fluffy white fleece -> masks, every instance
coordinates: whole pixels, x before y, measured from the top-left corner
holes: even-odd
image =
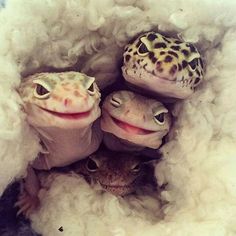
[[[28,162],[34,158],[38,150],[38,140],[24,121],[24,115],[20,110],[20,100],[14,89],[19,84],[21,76],[50,67],[61,68],[71,66],[79,59],[76,68],[98,78],[100,86],[113,81],[119,73],[118,63],[121,59],[122,49],[126,42],[141,31],[156,29],[171,35],[177,33],[186,40],[196,43],[204,56],[207,67],[205,81],[191,98],[177,104],[174,110],[176,120],[168,142],[163,148],[165,160],[156,167],[156,175],[160,183],[168,182],[168,189],[161,194],[163,199],[169,201],[164,210],[164,216],[160,215],[157,196],[131,197],[125,200],[117,198],[107,193],[103,194],[98,189],[92,190],[82,179],[71,176],[58,176],[52,184],[50,191],[44,193],[43,208],[32,217],[34,228],[45,235],[78,235],[151,236],[155,235],[168,236],[202,235],[227,236],[236,235],[236,80],[236,2],[231,0],[168,0],[30,0],[8,0],[5,9],[0,11],[0,115],[0,194],[13,178],[23,175]],[[63,232],[57,230],[62,226]]]

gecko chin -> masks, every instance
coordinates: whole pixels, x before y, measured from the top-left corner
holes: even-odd
[[[157,73],[153,73],[146,71],[142,69],[135,71],[131,69],[127,69],[123,68],[123,75],[126,81],[132,84],[137,86],[148,90],[158,94],[159,95],[166,97],[170,97],[182,99],[189,97],[193,92],[193,90],[190,83],[185,84],[178,80],[177,79],[177,74],[173,79],[162,76]]]
[[[145,135],[157,132],[155,131],[148,130],[138,127],[137,127],[125,122],[111,116],[110,116],[114,124],[118,126],[120,128],[128,133],[134,134],[137,135]]]
[[[114,185],[108,185],[100,183],[101,187],[106,191],[111,193],[112,194],[118,196],[124,196],[129,194],[135,191],[135,188],[131,185],[118,186]]]
[[[73,113],[67,112],[63,113],[61,112],[53,111],[40,107],[38,107],[42,110],[50,114],[51,115],[62,119],[73,120],[81,119],[86,118],[91,114],[92,109],[89,110],[84,112]]]

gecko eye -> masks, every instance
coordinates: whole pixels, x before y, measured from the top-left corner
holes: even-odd
[[[95,86],[93,82],[88,89],[88,93],[92,96],[96,93],[95,88]]]
[[[139,163],[134,165],[131,167],[132,172],[139,172],[141,169],[141,165]]]
[[[196,58],[194,59],[193,60],[189,62],[190,70],[195,71],[198,65],[198,59]]]
[[[88,158],[86,165],[86,167],[88,171],[93,172],[97,171],[98,167],[97,163],[93,160],[90,158]]]
[[[34,82],[36,85],[34,92],[34,96],[39,99],[47,99],[49,97],[50,93],[49,89],[44,85],[42,83]]]
[[[137,51],[140,56],[144,56],[148,54],[149,52],[149,51],[145,44],[143,43],[141,43]]]
[[[118,98],[116,98],[113,96],[110,101],[110,102],[113,106],[117,108],[121,106],[122,104],[122,100]]]
[[[158,124],[163,125],[165,121],[165,113],[161,112],[163,113],[160,113],[154,116],[154,119]]]

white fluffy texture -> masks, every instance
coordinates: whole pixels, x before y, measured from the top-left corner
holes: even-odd
[[[134,197],[124,201],[107,194],[101,195],[99,190],[94,191],[83,181],[74,177],[59,176],[52,185],[51,191],[46,192],[42,209],[32,217],[34,227],[45,235],[63,235],[58,229],[63,225],[65,235],[120,235],[125,236],[134,235],[151,236],[155,235],[168,236],[202,235],[227,236],[236,235],[236,112],[236,40],[236,2],[229,0],[205,0],[199,1],[167,0],[66,0],[9,0],[6,9],[0,12],[0,68],[1,92],[0,109],[2,113],[0,137],[1,147],[0,153],[1,163],[1,190],[15,177],[23,174],[27,161],[32,160],[37,150],[37,140],[25,125],[23,116],[19,110],[19,99],[13,89],[19,82],[20,73],[27,74],[47,66],[61,68],[71,66],[79,58],[77,68],[97,76],[102,87],[105,79],[113,82],[119,71],[118,65],[124,44],[137,33],[151,29],[158,29],[169,34],[179,33],[180,37],[196,43],[204,56],[207,67],[205,81],[191,98],[177,104],[173,112],[176,117],[176,121],[170,136],[170,140],[163,148],[165,159],[156,169],[156,174],[160,183],[168,182],[168,189],[162,193],[162,198],[170,202],[164,209],[164,217],[160,219],[158,212],[158,200],[153,196],[144,198],[140,201]]]

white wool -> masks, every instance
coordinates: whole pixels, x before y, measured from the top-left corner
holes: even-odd
[[[192,97],[176,104],[173,112],[175,123],[169,136],[169,140],[163,147],[164,159],[156,168],[156,175],[159,183],[168,183],[166,190],[162,192],[161,197],[169,202],[163,209],[164,215],[159,212],[159,201],[156,195],[143,197],[117,198],[107,193],[102,194],[99,189],[92,189],[82,179],[71,176],[58,176],[49,190],[42,195],[42,207],[38,213],[32,216],[34,228],[45,235],[62,235],[58,229],[63,226],[63,235],[110,235],[121,236],[137,235],[148,236],[159,235],[163,236],[208,235],[236,235],[236,122],[236,40],[236,2],[229,0],[205,0],[199,1],[167,0],[66,0],[8,0],[5,9],[0,11],[0,113],[0,157],[1,165],[0,194],[11,180],[24,174],[27,163],[35,157],[38,150],[38,140],[24,120],[25,116],[20,110],[20,100],[14,89],[19,83],[21,74],[28,74],[50,67],[62,68],[72,66],[79,58],[76,69],[97,77],[99,85],[102,87],[118,78],[120,71],[119,65],[123,48],[130,39],[140,32],[151,30],[159,30],[169,35],[177,35],[184,39],[195,43],[203,54],[206,67],[205,80]]]

